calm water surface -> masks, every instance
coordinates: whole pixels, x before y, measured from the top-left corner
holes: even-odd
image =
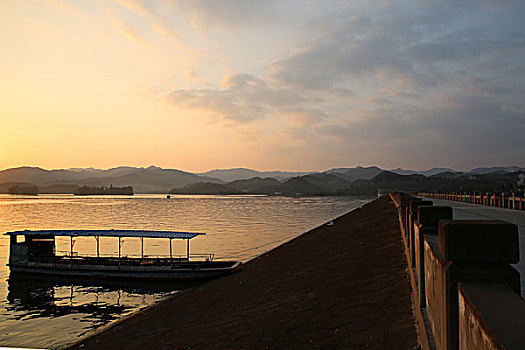
[[[245,261],[259,255],[308,230],[364,204],[369,200],[344,197],[292,198],[257,196],[173,196],[169,199],[162,195],[138,195],[131,197],[99,197],[95,196],[77,197],[70,195],[40,195],[36,197],[0,195],[0,232],[28,229],[138,229],[206,232],[206,236],[197,237],[191,241],[191,253],[214,253],[216,259],[233,259]],[[68,280],[23,278],[9,275],[8,267],[9,243],[8,237],[1,235],[0,243],[0,346],[39,347],[51,348],[60,346],[77,339],[86,333],[163,299],[187,287],[187,284],[153,285],[98,285],[94,283]],[[144,246],[146,255],[169,255],[168,239],[144,239]],[[74,251],[81,253],[94,253],[96,249],[95,239],[90,236],[75,239]],[[122,254],[130,256],[140,254],[140,240],[135,238],[124,239]],[[118,241],[112,238],[100,238],[100,249],[102,254],[118,254]],[[185,254],[184,241],[173,240],[173,254]],[[69,251],[69,239],[64,237],[57,240],[57,250]]]

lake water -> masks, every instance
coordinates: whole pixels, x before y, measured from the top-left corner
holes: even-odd
[[[29,229],[136,229],[206,232],[206,236],[199,236],[191,241],[191,254],[214,253],[216,259],[232,259],[246,261],[263,253],[302,233],[364,204],[370,200],[350,197],[328,197],[294,198],[258,196],[173,196],[169,199],[162,195],[137,195],[130,197],[106,196],[39,195],[35,197],[0,195],[0,233]],[[1,235],[0,243],[0,346],[52,348],[66,344],[100,327],[159,301],[189,286],[188,284],[152,285],[97,284],[90,282],[51,279],[19,278],[10,278],[7,264],[9,252],[9,238]],[[144,239],[144,250],[146,255],[169,255],[168,239]],[[74,251],[81,253],[95,253],[96,241],[91,237],[75,238]],[[117,238],[100,238],[100,254],[118,254]],[[140,239],[126,238],[122,246],[122,255],[140,254]],[[173,254],[186,254],[185,245],[183,241],[172,240]],[[57,240],[57,250],[69,251],[69,238],[63,237]]]

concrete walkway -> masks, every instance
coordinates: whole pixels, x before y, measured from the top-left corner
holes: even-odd
[[[520,272],[521,278],[521,291],[522,297],[525,297],[525,211],[521,211],[508,209],[499,208],[480,205],[457,202],[430,198],[429,200],[433,201],[434,205],[440,205],[451,206],[453,209],[453,219],[478,220],[501,220],[516,224],[519,228],[520,244],[520,262],[513,266]]]
[[[222,349],[414,349],[418,343],[414,317],[412,312],[411,293],[398,218],[394,205],[385,196],[334,220],[334,225],[318,227],[249,262],[237,273],[215,280],[149,308],[71,347],[77,349]]]

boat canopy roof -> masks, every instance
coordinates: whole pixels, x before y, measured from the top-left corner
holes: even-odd
[[[112,230],[28,230],[7,232],[5,235],[16,236],[16,235],[35,236],[95,236],[118,237],[133,237],[156,238],[190,239],[200,235],[205,235],[205,233],[184,232],[168,231],[129,230],[116,230],[110,229]]]

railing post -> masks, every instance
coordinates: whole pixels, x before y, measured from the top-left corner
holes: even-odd
[[[425,235],[425,263],[426,309],[430,325],[438,350],[445,349],[457,350],[459,346],[459,337],[458,282],[482,282],[508,285],[520,294],[520,274],[510,265],[519,262],[519,242],[518,229],[516,225],[500,221],[468,220],[440,220],[439,225],[439,236]]]
[[[415,265],[416,269],[419,303],[420,307],[425,307],[426,302],[425,287],[425,276],[424,253],[424,237],[427,235],[432,235],[437,236],[438,232],[438,224],[440,220],[449,220],[453,218],[453,214],[452,207],[448,206],[419,206],[417,220],[414,226],[415,234]]]
[[[418,208],[422,206],[432,206],[434,202],[430,201],[411,201],[410,204],[408,232],[407,236],[408,236],[409,247],[410,255],[413,267],[415,267],[415,261],[416,257],[415,248],[415,236],[416,222],[418,214]]]
[[[413,197],[409,197],[406,201],[406,205],[404,209],[404,225],[406,237],[408,242],[409,237],[410,223],[410,210],[411,202],[414,201],[422,201],[422,199]]]

